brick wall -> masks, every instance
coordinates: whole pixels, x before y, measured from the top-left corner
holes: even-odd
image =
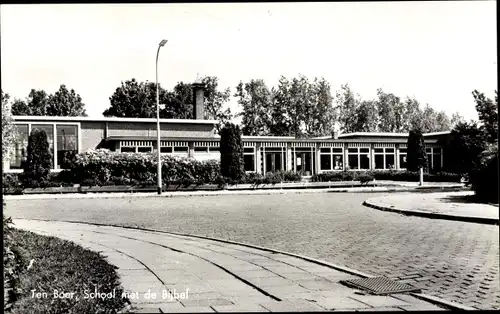
[[[80,152],[84,152],[90,149],[95,149],[99,144],[105,137],[105,122],[81,122],[81,144],[82,146]]]

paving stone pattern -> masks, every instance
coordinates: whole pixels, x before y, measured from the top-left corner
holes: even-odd
[[[122,225],[221,238],[269,247],[317,258],[372,274],[384,276],[422,288],[424,293],[479,309],[500,309],[499,252],[498,226],[405,216],[368,208],[362,205],[363,201],[378,194],[345,194],[325,193],[320,194],[247,195],[180,198],[170,198],[159,201],[158,198],[124,199],[39,200],[25,201],[8,200],[6,214],[15,217],[91,222]]]
[[[131,298],[134,312],[182,312],[189,311],[193,312],[282,311],[309,311],[375,309],[405,310],[423,306],[427,309],[441,310],[441,308],[408,295],[400,294],[407,299],[397,299],[398,294],[391,296],[371,296],[362,294],[358,291],[345,287],[331,278],[345,277],[346,274],[324,266],[307,263],[299,259],[280,254],[273,254],[230,244],[222,244],[207,240],[196,240],[162,234],[112,227],[102,227],[80,224],[16,220],[19,227],[46,235],[56,236],[79,244],[89,249],[96,250],[117,266],[125,292],[138,293],[139,298]],[[164,298],[164,291],[173,291],[172,294],[185,292],[186,298]],[[146,297],[147,293],[153,293],[158,297],[154,299]],[[256,271],[267,272],[266,278],[256,273]],[[291,274],[300,274],[301,276],[288,276]],[[243,267],[250,265],[255,269]]]

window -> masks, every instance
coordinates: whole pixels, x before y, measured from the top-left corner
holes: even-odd
[[[333,156],[333,162],[334,170],[342,170],[343,168],[343,155],[335,154]]]
[[[399,158],[400,160],[400,169],[406,169],[407,167],[407,155],[405,154],[400,154]]]
[[[74,157],[78,152],[78,126],[74,125],[56,125],[57,147],[57,168],[66,169],[69,167],[69,163]]]
[[[172,147],[161,147],[160,150],[161,153],[172,153],[173,149],[172,151]]]
[[[253,147],[245,147],[243,151],[244,163],[244,170],[250,172],[254,172],[255,170],[255,151]]]
[[[220,152],[220,147],[209,147],[209,152]]]
[[[331,161],[332,159],[331,154],[321,154],[320,157],[320,170],[332,170],[332,165]]]
[[[254,155],[246,154],[244,154],[244,169],[245,171],[249,171],[251,172],[255,171],[255,162]]]
[[[343,148],[321,148],[320,151],[320,171],[343,170]]]
[[[399,148],[399,168],[402,169],[406,169],[407,167],[407,148]]]
[[[350,169],[370,169],[370,163],[369,148],[349,148],[348,151],[348,164]]]
[[[394,169],[395,167],[395,159],[394,152],[395,152],[394,148],[374,148],[374,153],[375,169]]]
[[[286,160],[286,155],[284,152],[285,147],[266,147],[264,152],[264,148],[261,152],[263,172],[265,173],[270,172],[274,172],[282,170],[285,170]]]
[[[358,154],[349,154],[348,157],[348,164],[350,169],[359,169],[359,158]]]
[[[203,153],[207,153],[208,151],[208,147],[195,147],[194,150],[194,152]]]
[[[177,153],[178,152],[186,152],[187,154],[188,150],[188,147],[174,147],[174,150],[173,151]]]
[[[27,157],[28,135],[28,124],[14,124],[17,131],[18,136],[17,140],[14,144],[10,153],[10,169],[21,169],[23,166],[23,160]]]
[[[426,152],[427,156],[429,170],[437,171],[441,171],[442,167],[442,161],[441,163],[442,155],[442,149],[440,148],[434,147],[436,148],[426,148]]]
[[[31,131],[35,130],[35,129],[39,130],[43,130],[46,132],[49,145],[49,149],[52,156],[54,156],[54,125],[52,124],[32,124],[31,127]],[[52,168],[54,164],[54,157],[52,157]]]
[[[121,152],[128,153],[135,153],[136,151],[136,147],[121,147]]]
[[[138,151],[139,153],[143,153],[152,152],[152,147],[138,147]]]

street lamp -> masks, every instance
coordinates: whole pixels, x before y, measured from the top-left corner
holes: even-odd
[[[158,163],[157,168],[157,183],[158,195],[161,195],[162,191],[162,176],[161,169],[162,171],[161,158],[161,151],[160,128],[160,118],[159,111],[160,113],[159,96],[158,73],[158,59],[160,48],[164,46],[168,42],[164,38],[159,44],[157,52],[156,61],[156,91],[157,113],[157,159]]]

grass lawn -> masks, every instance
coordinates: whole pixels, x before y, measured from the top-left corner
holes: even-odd
[[[123,309],[129,301],[121,297],[122,290],[115,266],[111,265],[102,257],[98,253],[87,250],[71,242],[52,237],[43,236],[27,231],[12,229],[11,241],[16,244],[18,250],[22,257],[23,263],[17,285],[20,291],[10,313],[115,313]],[[116,297],[93,297],[90,293],[94,293],[96,288],[99,293],[109,293],[115,291]],[[35,259],[32,266],[28,271],[27,267],[31,259]],[[61,298],[60,292],[67,293],[65,298]],[[59,297],[53,296],[56,289]]]

